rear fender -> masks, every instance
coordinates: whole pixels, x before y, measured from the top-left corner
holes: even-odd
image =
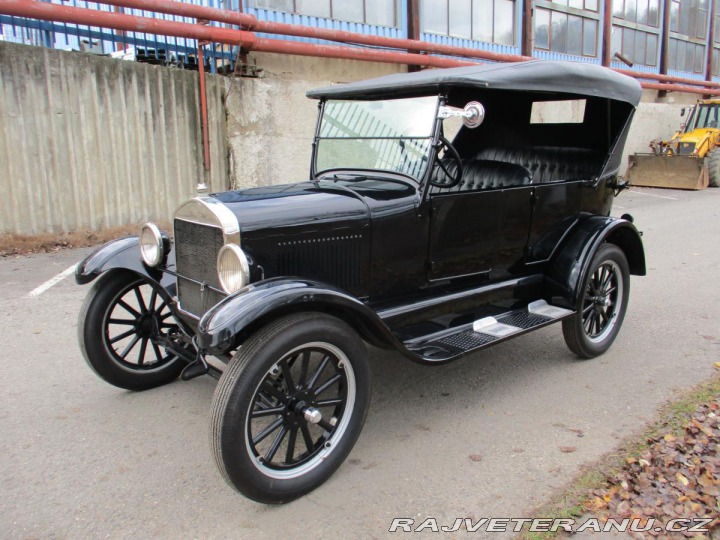
[[[622,249],[628,261],[630,274],[642,276],[646,275],[645,254],[640,234],[632,223],[624,219],[594,216],[581,221],[569,235],[549,263],[546,278],[549,290],[557,303],[565,303],[567,308],[574,308],[579,297],[581,287],[596,251],[604,242],[613,243]]]
[[[162,287],[168,294],[170,298],[176,295],[176,281],[174,276],[160,270],[146,266],[141,258],[139,246],[139,237],[133,236],[108,242],[89,255],[77,265],[75,272],[75,279],[78,284],[88,284],[107,271],[117,269],[129,270]],[[175,257],[172,249],[167,256],[165,267],[175,267]]]
[[[373,310],[352,296],[336,288],[317,282],[299,279],[273,278],[246,287],[220,302],[203,316],[198,326],[198,343],[200,348],[213,354],[222,354],[235,347],[255,331],[275,319],[293,313],[305,311],[317,311],[331,314],[345,321],[367,341],[376,346],[384,348],[395,348],[404,354],[411,355]]]

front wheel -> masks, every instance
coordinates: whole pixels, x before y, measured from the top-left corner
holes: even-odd
[[[708,153],[706,160],[707,164],[708,173],[709,187],[720,187],[720,148],[716,147]]]
[[[170,382],[178,376],[186,364],[173,354],[167,354],[160,344],[161,338],[178,329],[172,312],[155,287],[134,273],[123,271],[112,271],[103,275],[93,284],[80,311],[78,322],[78,341],[84,357],[90,367],[105,381],[117,387],[132,390],[144,390]]]
[[[230,485],[251,499],[264,503],[277,504],[287,502],[313,490],[327,480],[342,463],[353,447],[363,427],[370,399],[370,375],[364,343],[349,326],[337,318],[322,314],[302,314],[283,318],[265,327],[243,344],[220,379],[212,403],[211,444],[218,468]]]
[[[604,244],[597,250],[587,274],[578,302],[576,315],[563,321],[563,332],[566,343],[573,352],[582,358],[591,358],[601,355],[609,349],[617,336],[625,316],[629,295],[629,267],[624,253],[618,246],[611,244]]]

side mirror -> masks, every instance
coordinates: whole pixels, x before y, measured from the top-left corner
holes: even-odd
[[[686,113],[686,109],[684,106],[682,109],[681,107],[680,116],[683,117],[684,117]]]
[[[445,119],[453,117],[462,117],[463,124],[470,129],[478,128],[484,121],[485,111],[483,106],[479,102],[473,101],[468,103],[467,103],[463,110],[454,107],[444,106],[440,106],[438,117],[442,119]]]
[[[485,111],[483,105],[476,101],[471,101],[464,108],[463,124],[468,128],[473,129],[478,127],[484,122]]]

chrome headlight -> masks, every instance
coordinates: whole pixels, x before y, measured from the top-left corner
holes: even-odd
[[[226,293],[231,294],[236,292],[249,283],[249,264],[246,256],[240,247],[234,244],[226,244],[220,249],[217,259],[217,271],[219,280],[222,288]]]
[[[140,234],[140,246],[141,256],[146,265],[152,267],[156,267],[160,265],[164,258],[164,244],[163,235],[155,224],[151,223],[147,223],[142,226]]]

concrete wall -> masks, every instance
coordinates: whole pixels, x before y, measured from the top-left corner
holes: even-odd
[[[167,220],[180,202],[196,195],[196,186],[203,178],[197,73],[120,61],[79,53],[72,53],[0,42],[0,193],[0,233],[24,233],[63,232],[126,225],[150,219]],[[225,80],[210,78],[208,88],[211,133],[212,169],[209,189],[222,190],[228,187],[226,130],[223,100]]]
[[[695,96],[691,99],[685,99],[676,101],[659,103],[650,101],[643,101],[636,111],[627,140],[620,174],[624,174],[627,166],[627,156],[636,152],[645,153],[650,152],[649,144],[651,140],[659,138],[667,140],[678,130],[683,119],[680,115],[682,108],[696,101]]]

